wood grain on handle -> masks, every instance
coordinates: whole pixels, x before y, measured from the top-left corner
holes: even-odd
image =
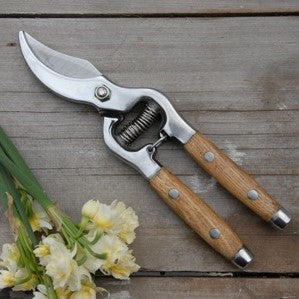
[[[155,177],[150,180],[150,184],[152,187],[160,196],[184,221],[208,243],[218,252],[231,261],[243,246],[242,242],[234,231],[196,194],[185,185],[174,175],[164,168],[162,168]],[[220,233],[219,238],[213,238],[210,234],[212,230],[217,233],[216,228]],[[170,190],[174,191],[178,191],[177,198],[172,198],[169,194]]]
[[[234,162],[203,135],[197,132],[184,146],[186,150],[197,162],[201,166],[224,187],[237,198],[262,218],[267,221],[270,221],[273,215],[279,210],[280,206],[278,202],[268,194],[266,190],[259,185],[255,180],[238,165]],[[250,199],[248,195],[249,190],[254,197],[259,196],[255,199]]]

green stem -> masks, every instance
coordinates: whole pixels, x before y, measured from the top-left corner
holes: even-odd
[[[21,169],[14,164],[5,154],[3,150],[0,147],[0,162],[12,175],[16,177],[19,182],[20,182],[30,195],[40,203],[45,210],[46,210],[52,205],[53,205],[52,201],[49,199],[42,189],[39,184],[36,184],[36,182],[31,180],[30,178],[26,176],[26,173],[23,173]]]
[[[40,186],[38,181],[29,168],[19,152],[10,139],[6,134],[3,129],[3,128],[0,127],[0,144],[2,148],[13,162],[21,169],[22,169],[24,174],[25,174],[33,181]]]
[[[25,209],[21,200],[21,196],[19,192],[15,187],[13,183],[12,179],[8,172],[4,169],[2,165],[0,163],[0,175],[1,193],[0,195],[4,204],[4,208],[6,209],[8,208],[8,204],[7,200],[3,199],[3,198],[7,197],[6,192],[10,193],[14,200],[14,204],[15,206],[20,219],[23,223],[29,236],[32,243],[35,247],[38,243],[38,241],[34,234],[34,233],[30,224],[27,216],[25,212]]]

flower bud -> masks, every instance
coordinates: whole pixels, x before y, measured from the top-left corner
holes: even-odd
[[[89,200],[83,205],[82,210],[82,216],[85,217],[92,219],[93,219],[98,211],[99,207],[99,202],[94,200]]]

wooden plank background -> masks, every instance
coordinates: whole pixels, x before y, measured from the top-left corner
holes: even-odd
[[[89,14],[93,15],[102,14],[106,15],[113,14],[156,14],[207,14],[240,13],[244,14],[249,13],[292,13],[299,10],[299,4],[297,0],[286,0],[282,1],[278,0],[262,1],[257,0],[247,1],[229,0],[225,1],[213,0],[186,0],[182,1],[166,0],[132,0],[116,0],[112,1],[106,0],[66,0],[62,1],[32,0],[26,1],[15,0],[11,1],[1,1],[0,6],[0,12],[3,14],[51,14],[59,15],[64,14],[73,14],[84,15]]]
[[[299,30],[296,12],[298,1],[241,2],[194,1],[184,2],[158,1],[112,2],[66,2],[54,4],[45,1],[9,2],[1,1],[0,9],[0,124],[12,138],[51,197],[68,213],[78,220],[81,205],[88,199],[95,198],[108,203],[117,198],[135,208],[141,223],[133,246],[136,257],[143,269],[129,282],[120,282],[109,279],[99,279],[99,283],[110,290],[113,298],[207,298],[257,298],[295,298],[298,294],[299,250],[299,206],[298,202],[299,176],[299,100]],[[101,131],[102,127],[99,116],[92,108],[64,101],[46,91],[28,70],[18,48],[17,34],[18,30],[25,30],[46,44],[62,52],[89,60],[113,81],[125,86],[145,86],[158,89],[166,93],[177,109],[193,126],[209,136],[215,143],[246,169],[292,212],[294,220],[286,230],[278,231],[265,223],[234,199],[196,165],[177,143],[169,142],[159,149],[158,160],[170,169],[208,202],[237,232],[254,254],[255,262],[246,271],[241,272],[214,252],[162,203],[139,174],[116,158],[106,149]],[[247,13],[258,12],[261,16],[203,17],[199,14],[212,12],[223,13],[242,12]],[[150,13],[193,13],[192,17],[161,17],[138,15]],[[9,232],[5,217],[1,217],[0,245],[9,239]],[[140,140],[146,142],[154,137],[152,131]],[[116,14],[135,13],[136,17],[110,16]],[[277,16],[262,16],[266,12],[277,12]],[[26,298],[21,295],[14,294],[12,298]],[[284,16],[286,10],[295,16]]]

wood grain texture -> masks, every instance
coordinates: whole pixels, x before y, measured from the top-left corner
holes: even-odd
[[[118,281],[108,278],[100,278],[96,281],[98,285],[105,288],[111,292],[110,299],[141,299],[139,298],[150,299],[154,298],[161,299],[177,299],[186,298],[190,299],[207,298],[212,299],[217,298],[230,299],[245,298],[243,299],[258,298],[268,299],[277,298],[297,298],[299,291],[299,279],[285,278],[224,278],[220,278],[212,277],[208,278],[180,277],[135,277],[128,281]],[[11,293],[11,299],[28,299],[33,297],[31,295],[17,292]],[[104,298],[99,295],[98,298]]]
[[[25,2],[17,0],[6,2],[0,1],[0,13],[11,14],[15,13],[22,14],[30,13],[35,14],[88,14],[103,14],[107,15],[112,14],[162,14],[187,13],[194,14],[199,13],[203,14],[236,13],[251,13],[284,12],[294,12],[299,10],[298,0],[287,0],[282,2],[278,0],[265,1],[261,2],[257,0],[245,1],[230,0],[225,2],[214,0],[188,0],[182,1],[164,0],[160,1],[156,0],[147,0],[149,1],[137,0],[132,1],[126,0],[113,0],[115,1],[102,0],[98,1],[94,0],[86,0],[88,1],[77,0],[73,1],[69,0],[62,1],[30,0]]]
[[[197,233],[212,247],[219,253],[229,260],[233,260],[238,251],[243,247],[243,243],[234,231],[230,228],[226,222],[222,219],[197,195],[174,175],[164,168],[161,169],[150,181],[151,186],[164,201],[168,205]],[[178,193],[177,198],[171,198],[169,191],[175,189]],[[211,230],[217,230],[220,236],[213,238],[211,234]]]
[[[247,173],[243,169],[220,150],[205,136],[197,132],[184,146],[186,150],[196,162],[208,172],[212,176],[237,199],[239,200],[266,221],[270,221],[274,215],[281,207],[277,201]],[[248,194],[251,190],[257,193],[257,198],[251,199]],[[212,161],[207,160],[205,157],[208,153],[213,155]]]
[[[87,200],[94,197],[108,204],[118,198],[136,210],[141,223],[133,248],[139,264],[145,269],[161,271],[236,271],[235,267],[214,252],[174,214],[165,205],[134,170],[117,159],[107,150],[102,138],[102,128],[99,116],[92,108],[64,101],[48,92],[28,71],[17,46],[17,31],[23,29],[55,49],[71,55],[88,59],[112,80],[125,86],[144,86],[156,88],[166,93],[177,109],[192,126],[204,133],[233,159],[239,163],[288,209],[292,210],[294,221],[286,231],[280,232],[273,229],[236,201],[188,157],[181,147],[171,141],[159,148],[158,159],[198,194],[222,217],[229,223],[255,255],[255,261],[248,271],[265,272],[297,272],[299,267],[298,247],[299,213],[298,197],[299,191],[299,112],[298,19],[293,17],[242,18],[128,19],[0,19],[0,124],[10,135],[50,196],[68,213],[78,220],[81,206]],[[9,234],[5,217],[1,217],[0,243],[7,241]],[[154,137],[152,133],[141,141],[146,142]]]

